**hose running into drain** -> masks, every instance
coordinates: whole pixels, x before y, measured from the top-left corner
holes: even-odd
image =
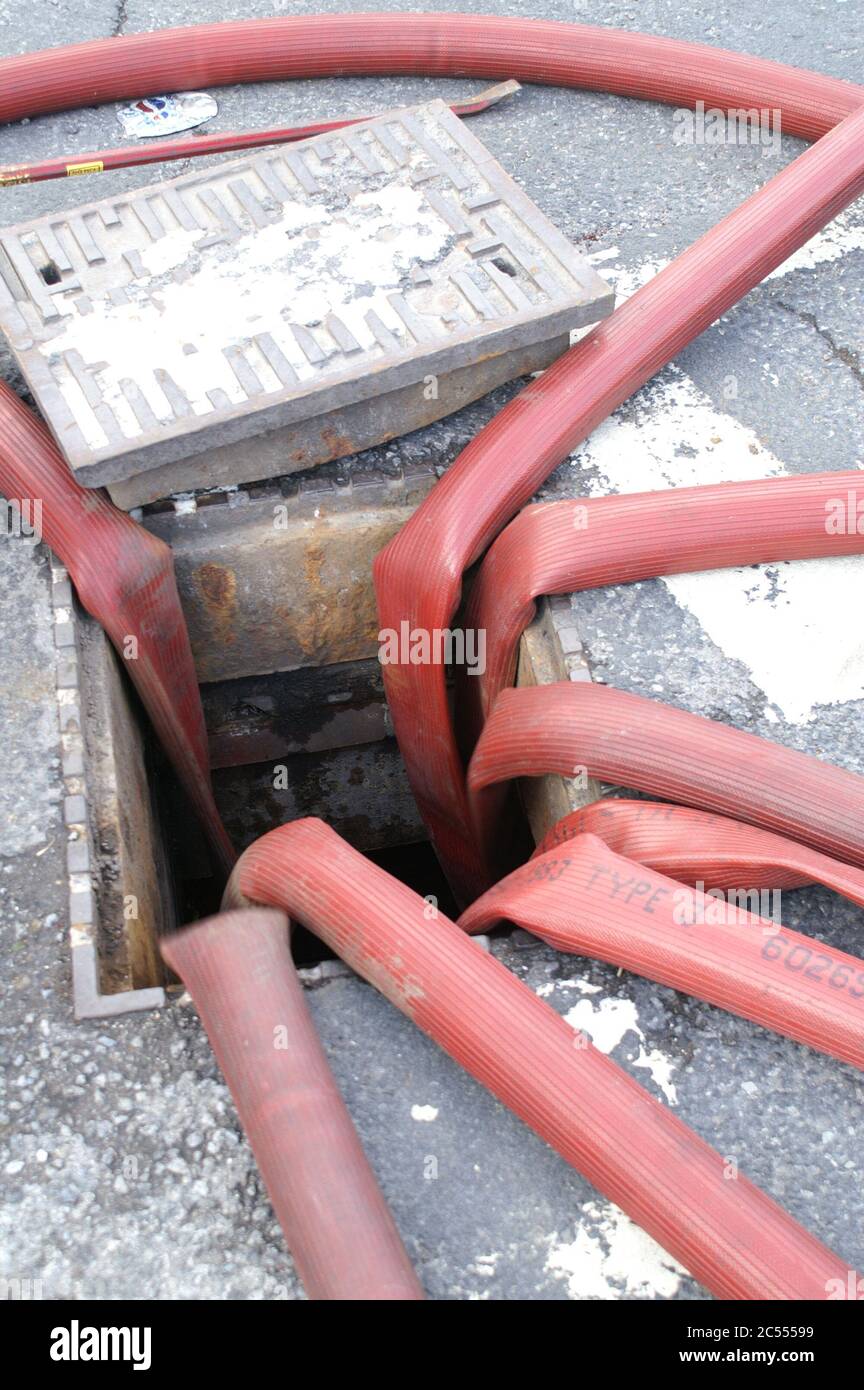
[[[84,489],[74,479],[47,428],[5,384],[0,381],[0,489],[8,498],[40,500],[42,537],[67,568],[82,605],[104,628],[136,687],[160,741],[198,817],[219,864],[227,873],[236,858],[212,796],[206,732],[195,668],[185,620],[177,590],[171,549],[110,503],[101,491]]]
[[[720,49],[610,29],[488,16],[363,14],[254,20],[124,36],[9,58],[0,62],[0,121],[155,91],[312,75],[410,73],[507,78],[602,90],[663,102],[778,109],[786,133],[820,141],[688,250],[508,406],[473,442],[375,564],[381,626],[399,630],[402,620],[431,631],[448,626],[458,604],[462,574],[557,463],[620,403],[864,189],[864,91],[853,84]],[[467,900],[486,885],[489,875],[475,844],[440,666],[386,668],[388,699],[415,795],[457,892]],[[66,557],[73,578],[88,537],[83,531]],[[195,729],[189,724],[185,760],[192,767]],[[9,402],[0,395],[0,425]]]

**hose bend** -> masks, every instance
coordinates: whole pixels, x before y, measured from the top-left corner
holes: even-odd
[[[458,711],[469,755],[497,694],[514,683],[519,638],[536,613],[535,598],[662,576],[752,564],[864,553],[864,534],[829,534],[826,528],[827,504],[864,484],[864,473],[854,470],[547,503],[526,507],[491,545],[475,577],[465,615],[465,628],[486,632],[486,670],[460,680]]]
[[[654,101],[686,105],[757,106],[781,109],[784,130],[803,139],[815,140],[864,104],[863,90],[850,82],[721,48],[612,28],[484,15],[443,13],[398,14],[373,12],[256,19],[190,26],[91,41],[0,60],[0,122],[140,95],[141,90],[165,90],[317,76],[411,74],[505,78],[602,91]]]
[[[248,901],[278,907],[315,933],[610,1199],[641,1225],[717,1297],[740,1299],[826,1299],[828,1280],[847,1277],[846,1267],[746,1178],[726,1182],[722,1157],[497,961],[441,914],[430,923],[427,902],[355,851],[322,822],[309,819],[288,824],[261,837],[240,858],[226,890],[225,907]]]
[[[558,682],[542,687],[502,690],[483,730],[469,766],[468,784],[477,836],[491,854],[499,832],[500,784],[515,778],[553,773],[572,778],[583,771],[604,781],[760,826],[860,868],[864,867],[864,777],[754,735],[644,697],[589,683]]]
[[[547,475],[599,423],[697,335],[864,189],[864,112],[859,112],[831,131],[666,268],[520,394],[476,437],[437,485],[428,499],[376,559],[375,574],[381,628],[396,630],[407,620],[411,628],[432,631],[448,626],[459,602],[462,574]],[[384,667],[388,702],[417,801],[456,892],[466,902],[489,884],[489,864],[474,837],[465,797],[463,768],[451,726],[442,665]]]
[[[752,913],[737,902],[722,901],[683,885],[611,850],[599,837],[584,833],[529,860],[477,900],[459,919],[459,925],[469,933],[486,931],[504,919],[531,931],[556,949],[604,961],[697,997],[864,1070],[864,961]]]
[[[212,796],[206,733],[192,651],[176,585],[171,549],[112,505],[100,490],[84,489],[74,479],[47,428],[5,384],[0,382],[0,489],[8,498],[37,499],[42,503],[42,537],[67,568],[83,606],[105,629],[138,691],[160,741],[201,822],[219,864],[227,871],[236,858]]]
[[[595,426],[698,334],[858,195],[864,187],[864,90],[859,86],[769,61],[705,46],[612,29],[490,16],[361,14],[253,20],[131,35],[7,58],[0,63],[0,119],[8,121],[153,90],[316,75],[414,73],[503,77],[593,89],[670,103],[777,108],[787,133],[819,141],[674,262],[501,413],[461,456],[417,514],[378,558],[376,571],[380,624],[400,631],[402,622],[432,630],[447,627],[458,604],[462,573],[559,461]],[[440,667],[387,667],[385,674],[393,720],[418,803],[456,890],[467,900],[489,880],[475,841]]]
[[[354,14],[244,21],[135,35],[6,59],[0,62],[0,121],[164,90],[314,75],[408,73],[510,77],[682,104],[778,108],[786,133],[818,141],[660,274],[515,400],[477,437],[375,564],[381,627],[446,628],[458,606],[463,573],[556,465],[620,403],[864,190],[864,88],[720,49],[614,30],[490,16]],[[276,830],[250,847],[235,870],[229,895],[281,907],[317,933],[663,1245],[719,1298],[825,1298],[830,1279],[847,1280],[846,1266],[747,1180],[727,1183],[721,1158],[530,991],[441,916],[430,931],[425,902],[365,860],[319,822],[305,821]],[[45,498],[45,536],[116,645],[131,631],[143,655],[129,668],[164,743],[225,859],[231,858],[210,794],[194,670],[168,558],[100,496],[77,489],[50,439],[5,388],[0,393],[0,485],[14,496]],[[693,739],[663,726],[646,729],[643,701],[632,725],[604,730],[598,707],[580,728],[577,757],[596,735],[597,761],[617,768],[625,785],[642,775],[657,792],[731,811],[863,865],[860,780],[770,745],[731,730],[733,778],[705,757],[705,731]],[[419,804],[456,890],[469,899],[489,878],[481,840],[475,833],[440,667],[390,667],[385,672],[393,720]],[[512,710],[502,692],[474,754],[473,792],[495,779],[495,740]],[[566,755],[574,750],[554,720],[539,729],[538,760],[549,760],[559,732]],[[500,764],[504,778],[529,772],[516,747]]]
[[[699,884],[703,891],[724,890],[762,891],[792,889],[818,883],[864,908],[864,872],[794,841],[732,819],[666,803],[611,798],[595,801],[563,818],[549,830],[532,857],[541,855],[585,833],[600,837],[612,851],[686,884]]]

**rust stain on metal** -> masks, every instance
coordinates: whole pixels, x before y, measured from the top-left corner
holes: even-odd
[[[235,572],[231,568],[210,562],[197,567],[193,573],[194,583],[203,601],[214,630],[220,641],[226,644],[233,644],[237,638],[233,629],[237,615],[237,581]]]
[[[357,447],[348,435],[339,431],[332,425],[321,430],[321,438],[322,442],[329,452],[330,459],[334,460],[355,453]]]
[[[310,598],[313,603],[318,595],[318,591],[322,590],[322,577],[321,572],[325,557],[325,552],[323,538],[316,538],[306,545],[304,552],[304,570]]]
[[[202,596],[209,606],[223,610],[229,606],[234,606],[236,595],[236,576],[230,569],[209,562],[196,570],[196,581]]]

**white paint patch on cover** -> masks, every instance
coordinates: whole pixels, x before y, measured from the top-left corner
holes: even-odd
[[[68,311],[62,330],[39,347],[45,357],[76,350],[88,364],[102,364],[95,372],[101,392],[131,438],[141,432],[120,383],[138,379],[154,414],[164,424],[174,419],[170,404],[153,376],[140,370],[142,363],[154,362],[166,370],[200,416],[213,410],[208,392],[220,388],[234,405],[248,399],[223,354],[227,324],[238,343],[269,332],[301,382],[319,375],[289,331],[288,320],[310,329],[336,314],[363,348],[371,348],[375,339],[366,317],[372,311],[398,336],[403,330],[388,297],[399,289],[415,261],[434,261],[444,250],[452,233],[441,217],[430,210],[421,191],[407,184],[392,184],[354,197],[352,218],[325,215],[317,205],[286,199],[277,222],[248,232],[201,258],[194,248],[201,231],[177,231],[141,252],[145,276],[130,283],[125,304],[101,299],[87,316]],[[248,343],[245,351],[266,393],[279,391],[281,383],[264,356]],[[107,441],[95,419],[88,424],[91,447],[102,447]],[[177,281],[169,274],[187,265],[197,269]],[[295,250],[302,237],[304,255]],[[154,276],[167,278],[154,286]]]
[[[571,1300],[614,1299],[622,1296],[672,1298],[678,1291],[687,1271],[651,1237],[611,1203],[591,1202],[585,1206],[583,1219],[578,1226],[573,1241],[566,1242],[556,1233],[548,1237],[547,1271],[566,1283],[568,1295]]]
[[[411,1108],[411,1115],[414,1120],[420,1122],[432,1122],[437,1119],[439,1112],[437,1108],[430,1105],[422,1105],[414,1104]]]

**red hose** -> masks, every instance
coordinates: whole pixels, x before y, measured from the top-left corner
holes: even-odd
[[[864,1070],[864,961],[753,914],[734,903],[716,900],[617,854],[595,835],[584,834],[523,864],[475,902],[458,920],[465,932],[485,932],[504,919],[533,932],[556,949],[606,961],[730,1011]]]
[[[377,558],[375,569],[381,629],[399,632],[405,620],[413,631],[447,628],[458,603],[462,574],[511,515],[562,458],[628,396],[864,188],[864,112],[858,112],[805,153],[663,271],[510,403],[470,444],[424,504]],[[388,701],[416,799],[458,896],[468,899],[488,883],[488,869],[472,837],[461,764],[450,723],[441,665],[385,665]]]
[[[9,498],[42,500],[42,537],[68,568],[83,607],[100,622],[120,655],[220,863],[227,871],[236,857],[221,822],[211,791],[206,733],[193,658],[175,581],[171,549],[112,505],[101,491],[84,489],[75,481],[46,427],[4,383],[0,382],[0,490]]]
[[[655,576],[756,563],[864,553],[864,534],[827,534],[827,504],[859,486],[864,491],[864,472],[852,471],[742,482],[542,504],[528,507],[506,528],[489,549],[474,580],[464,620],[466,628],[486,632],[486,671],[461,678],[458,709],[469,752],[498,693],[514,683],[519,637],[535,615],[536,597],[647,579]]]
[[[569,1025],[555,1011],[441,914],[430,924],[427,902],[363,857],[320,821],[303,819],[266,834],[241,855],[226,892],[226,906],[252,901],[280,907],[315,933],[596,1186],[641,1225],[717,1297],[741,1299],[825,1299],[830,1278],[847,1279],[847,1268],[747,1179],[727,1182],[721,1156]]]
[[[699,884],[703,891],[714,889],[783,890],[819,883],[864,907],[864,872],[786,838],[728,818],[664,803],[610,798],[593,802],[565,817],[549,830],[532,857],[537,857],[585,833],[600,837],[615,852],[685,884]]]
[[[610,29],[485,16],[372,14],[285,18],[196,27],[99,41],[5,59],[0,65],[0,119],[6,120],[163,89],[314,75],[391,73],[468,74],[585,87],[672,103],[778,108],[787,133],[821,140],[644,288],[501,413],[460,457],[413,519],[379,557],[376,570],[381,626],[399,631],[403,620],[428,631],[446,627],[457,607],[462,573],[556,464],[601,420],[691,340],[864,189],[864,91],[852,84],[724,50]],[[387,666],[385,674],[394,723],[418,802],[457,890],[466,898],[483,883],[484,871],[471,837],[462,766],[454,743],[441,668]]]
[[[424,1296],[340,1093],[308,1011],[290,953],[287,918],[281,912],[256,909],[230,912],[205,920],[163,940],[162,955],[189,988],[232,1096],[307,1294],[315,1300],[417,1300]]]
[[[521,777],[553,773],[572,778],[580,770],[608,782],[758,825],[864,868],[864,777],[750,734],[647,698],[591,683],[561,683],[501,692],[478,742],[468,771],[468,784],[478,837],[491,850],[498,838],[499,783]]]
[[[853,83],[720,48],[610,28],[472,14],[350,14],[294,16],[192,26],[92,41],[0,60],[0,121],[137,96],[143,91],[174,91],[198,87],[315,76],[409,74],[502,78],[597,90],[673,104],[781,108],[783,128],[792,135],[815,140],[864,104],[864,92]]]

